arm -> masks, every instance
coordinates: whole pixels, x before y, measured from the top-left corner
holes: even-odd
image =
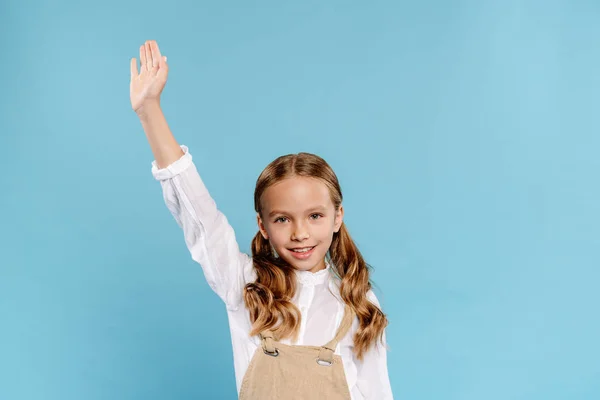
[[[166,84],[168,73],[168,66],[155,41],[147,41],[140,49],[140,71],[137,70],[137,62],[135,58],[130,59],[130,71],[131,75],[130,88],[130,98],[132,107],[140,119],[147,138],[159,168],[167,166],[179,159],[184,154],[171,132],[160,106],[160,96]]]
[[[168,166],[179,159],[184,155],[183,151],[175,139],[168,125],[165,117],[159,103],[153,102],[145,105],[139,109],[137,113],[157,164],[157,168],[163,168]]]
[[[355,359],[357,367],[357,385],[360,391],[365,397],[365,399],[392,400],[393,396],[387,368],[387,354],[385,332],[383,338],[383,344],[377,341],[364,356],[362,361]],[[381,307],[374,293],[369,290],[368,297],[371,302],[379,307]]]
[[[187,148],[178,144],[172,134],[160,107],[158,98],[166,80],[166,62],[162,61],[149,72],[145,67],[153,62],[148,59],[148,54],[153,54],[154,59],[163,59],[155,42],[142,46],[140,52],[142,73],[137,74],[135,59],[132,60],[132,72],[131,97],[132,107],[138,115],[155,158],[152,167],[152,173],[161,184],[164,199],[169,210],[183,231],[186,244],[193,260],[200,264],[209,285],[222,299],[230,309],[236,309],[241,304],[243,289],[246,282],[253,280],[253,269],[250,257],[240,252],[233,230],[226,218],[218,209],[200,177]]]
[[[152,164],[152,172],[154,176],[161,184],[164,199],[167,207],[183,231],[185,242],[193,260],[200,264],[209,285],[226,304],[229,309],[237,309],[242,303],[242,295],[245,284],[256,279],[249,255],[240,252],[233,228],[229,224],[224,214],[220,212],[201,179],[186,145],[179,148],[184,155],[179,159],[165,168],[159,169],[156,159]]]

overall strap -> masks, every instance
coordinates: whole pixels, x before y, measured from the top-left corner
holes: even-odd
[[[263,350],[267,355],[276,356],[278,355],[278,352],[274,345],[274,336],[271,330],[265,330],[260,334]]]
[[[339,327],[334,338],[329,342],[323,346],[321,348],[317,362],[318,364],[327,366],[333,364],[333,356],[336,348],[338,344],[344,337],[350,329],[355,315],[351,307],[345,305],[344,315]]]

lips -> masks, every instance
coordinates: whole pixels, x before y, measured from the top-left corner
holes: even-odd
[[[305,246],[307,247],[295,248],[289,249],[292,251],[296,252],[301,253],[312,250],[315,246]]]
[[[301,247],[290,249],[288,249],[290,253],[294,258],[302,260],[308,259],[314,252],[315,247],[317,246],[312,246],[310,247]]]

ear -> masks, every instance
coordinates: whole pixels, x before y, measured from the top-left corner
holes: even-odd
[[[264,239],[268,240],[268,234],[265,228],[262,220],[258,212],[257,214],[257,224],[260,231]]]
[[[335,218],[334,221],[334,233],[338,233],[341,227],[343,221],[344,211],[343,207],[341,204],[339,208],[336,212]]]

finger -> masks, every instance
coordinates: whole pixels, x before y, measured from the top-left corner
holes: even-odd
[[[143,46],[140,46],[140,73],[144,72],[146,69],[147,60],[145,50],[145,45],[141,45]]]
[[[165,56],[161,56],[160,60],[159,69],[168,69],[167,61],[167,57]]]
[[[158,45],[156,41],[151,41],[150,46],[151,44],[151,48],[153,60],[153,67],[158,67],[162,58]]]
[[[145,43],[145,47],[147,62],[146,67],[147,71],[151,71],[153,67],[153,61],[151,49],[149,41]]]
[[[136,58],[132,58],[130,61],[130,76],[131,80],[137,78],[138,74],[137,66],[137,62]]]

